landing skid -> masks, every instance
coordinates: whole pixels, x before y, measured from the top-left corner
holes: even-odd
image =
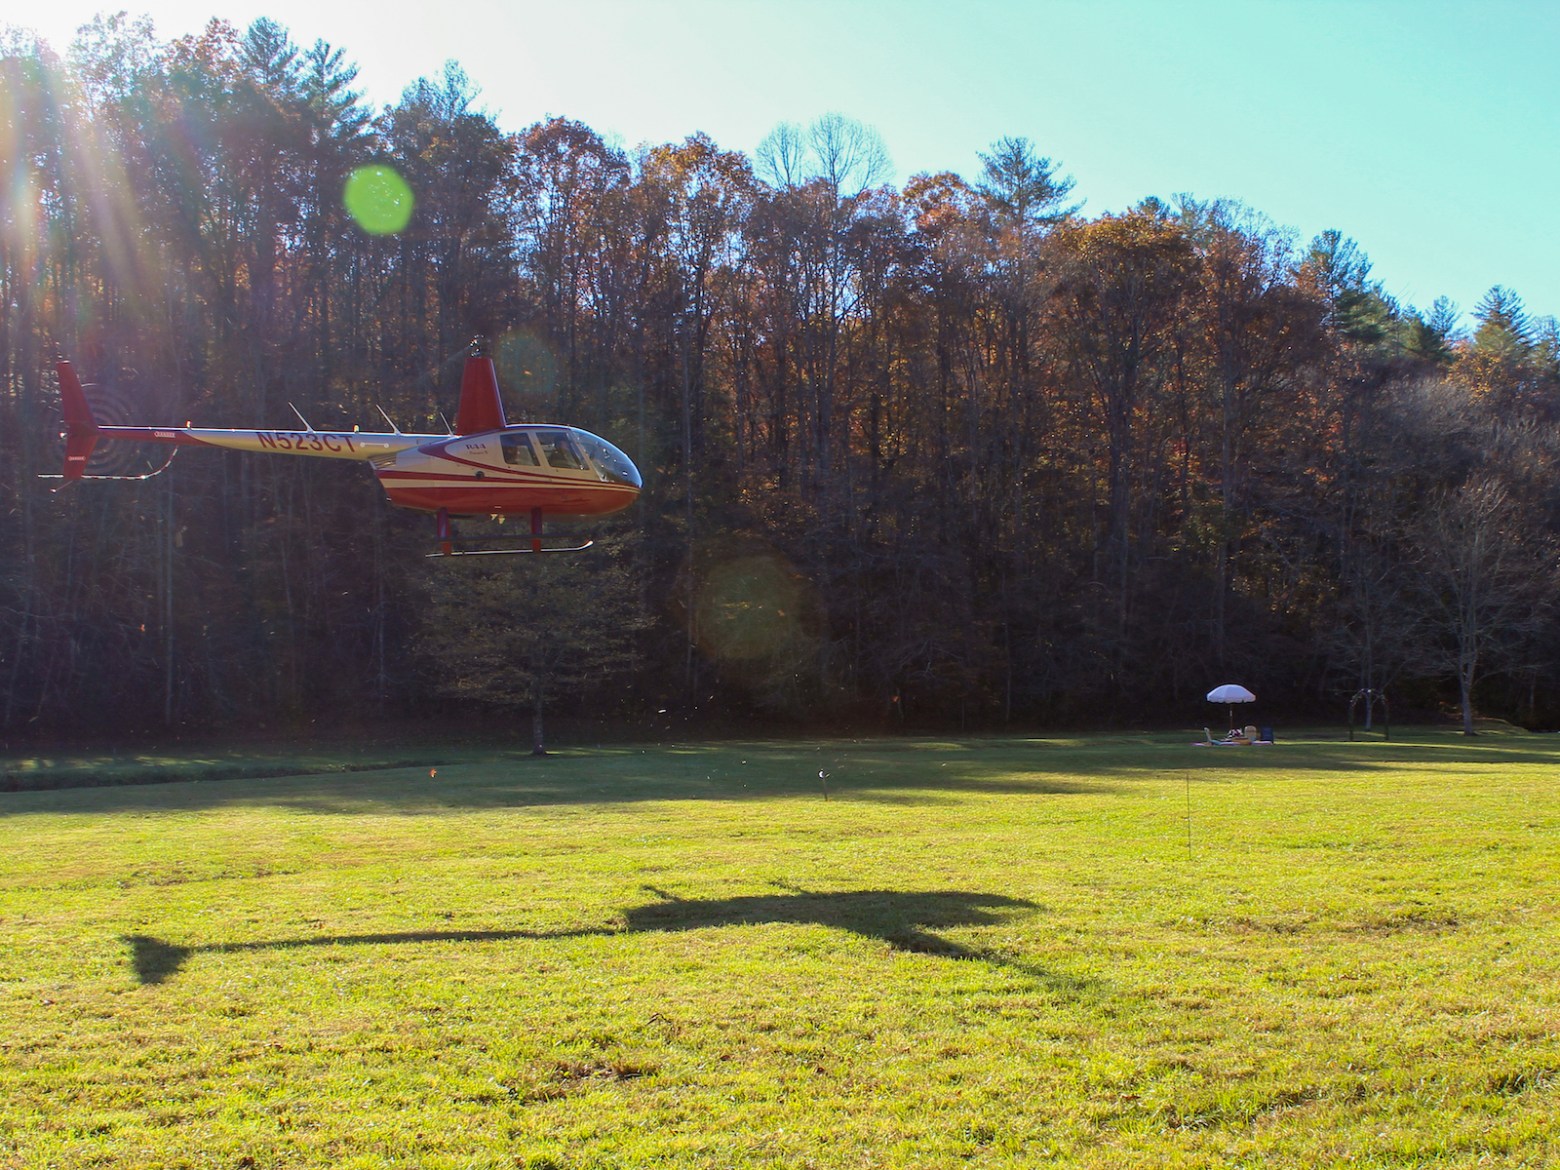
[[[481,556],[490,555],[531,555],[535,553],[563,553],[583,551],[593,546],[594,540],[588,540],[581,544],[566,546],[544,546],[540,548],[474,549],[463,549],[451,547],[450,551],[442,551],[426,554],[427,559],[443,559],[449,557]]]
[[[595,543],[592,539],[580,544],[559,546],[542,544],[542,514],[540,508],[532,510],[529,547],[489,548],[459,548],[463,540],[455,534],[448,510],[440,509],[436,517],[438,551],[427,554],[427,559],[441,559],[449,557],[496,555],[528,555],[542,553],[563,553],[584,551]],[[472,540],[489,542],[504,538],[490,537],[477,537]]]

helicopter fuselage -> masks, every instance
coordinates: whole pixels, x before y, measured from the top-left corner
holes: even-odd
[[[444,510],[452,516],[527,515],[537,509],[549,515],[591,516],[616,512],[635,502],[643,482],[630,459],[606,440],[579,428],[552,424],[523,424],[469,435],[440,435],[303,430],[294,431],[98,426],[99,438],[369,462],[391,503],[411,510],[435,513]]]

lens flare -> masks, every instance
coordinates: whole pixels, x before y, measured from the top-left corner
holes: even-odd
[[[696,596],[698,638],[705,651],[725,661],[766,659],[794,652],[797,640],[808,634],[806,585],[796,573],[776,556],[762,554],[745,556],[717,564],[706,570]]]
[[[537,332],[525,329],[515,329],[498,336],[495,347],[495,358],[503,372],[506,388],[513,394],[517,409],[523,415],[543,415],[557,410],[558,359],[549,342]]]
[[[355,169],[347,180],[343,193],[343,206],[362,230],[372,235],[388,235],[402,232],[410,222],[415,201],[411,187],[395,170],[385,165],[371,165]]]

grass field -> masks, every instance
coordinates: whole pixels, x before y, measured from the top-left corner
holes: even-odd
[[[1560,740],[1514,733],[1475,739],[1426,732],[1395,743],[1293,741],[1270,748],[1191,748],[1188,736],[764,743],[577,749],[545,759],[457,753],[391,769],[255,778],[0,794],[0,1167],[405,1167],[1542,1166],[1560,1164]],[[104,765],[8,760],[12,773]],[[173,775],[201,775],[199,761],[167,760]]]

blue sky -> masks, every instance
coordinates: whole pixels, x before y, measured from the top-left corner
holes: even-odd
[[[707,132],[720,146],[750,152],[774,126],[837,111],[879,131],[902,179],[922,169],[977,174],[980,152],[1002,135],[1025,135],[1075,179],[1087,215],[1120,210],[1149,195],[1236,198],[1305,239],[1333,227],[1359,242],[1388,292],[1421,308],[1444,294],[1469,311],[1493,283],[1513,288],[1534,315],[1560,315],[1560,231],[1550,221],[1560,173],[1560,6],[1550,0],[1225,0],[1033,0],[459,0],[408,13],[403,4],[298,0],[120,0],[132,14],[147,13],[164,39],[195,30],[214,14],[243,27],[260,14],[281,22],[302,45],[324,38],[359,63],[361,88],[376,105],[393,102],[406,85],[456,59],[481,91],[481,102],[507,130],[556,114],[581,120],[626,147]],[[19,18],[58,46],[104,5],[90,0],[51,0],[46,11]]]

